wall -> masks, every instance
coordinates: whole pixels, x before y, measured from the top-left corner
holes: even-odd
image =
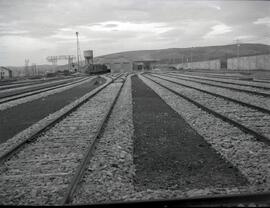
[[[132,63],[130,62],[117,62],[115,63],[110,63],[109,66],[110,64],[111,73],[124,72],[132,72]]]
[[[175,67],[178,69],[184,68],[182,69],[206,69],[219,70],[221,68],[220,61],[221,60],[208,60],[210,61],[205,61],[195,62],[180,64],[179,64]]]
[[[236,69],[245,70],[250,70],[259,69],[270,70],[270,54],[268,54],[264,55],[251,56],[243,57],[239,57],[239,60],[236,56],[236,58],[231,58],[227,60],[227,68],[233,70],[238,70]]]

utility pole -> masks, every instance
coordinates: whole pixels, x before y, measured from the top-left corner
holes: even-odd
[[[236,40],[237,50],[237,70],[239,70],[239,57],[240,47],[240,43],[239,39]]]
[[[29,62],[30,60],[29,59],[25,59],[25,76],[29,76],[29,71],[28,66],[29,68]]]
[[[193,59],[193,55],[192,51],[193,47],[191,47],[191,63]]]
[[[190,66],[192,70],[192,57],[193,59],[192,55],[193,57],[192,50],[193,47],[191,47],[191,62],[190,60],[191,64],[191,66]]]
[[[33,74],[31,75],[36,76],[37,75],[36,64],[34,63],[32,63],[32,72]]]
[[[77,43],[77,59],[78,69],[78,73],[80,71],[79,58],[79,50],[80,52],[79,43],[79,38],[78,37],[79,33],[77,32],[76,31]]]

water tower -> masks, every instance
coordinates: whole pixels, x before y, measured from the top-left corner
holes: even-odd
[[[92,64],[93,66],[93,50],[88,50],[84,51],[85,64],[87,65],[91,65]]]

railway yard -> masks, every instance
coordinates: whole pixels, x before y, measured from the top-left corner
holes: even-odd
[[[172,71],[148,71],[144,72],[112,73],[101,75],[69,77],[56,79],[24,81],[20,81],[0,84],[0,205],[88,205],[102,203],[144,203],[153,202],[155,206],[184,205],[203,205],[270,206],[270,81],[245,79],[233,74],[226,76],[221,74]]]

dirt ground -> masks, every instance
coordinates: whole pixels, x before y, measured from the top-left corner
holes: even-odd
[[[170,107],[151,89],[142,82],[137,76],[132,76],[132,83],[133,110],[134,134],[134,161],[136,168],[135,185],[138,190],[155,189],[168,189],[173,190],[185,188],[227,187],[240,185],[244,185],[248,182],[231,164],[221,158],[198,133],[194,130]]]

